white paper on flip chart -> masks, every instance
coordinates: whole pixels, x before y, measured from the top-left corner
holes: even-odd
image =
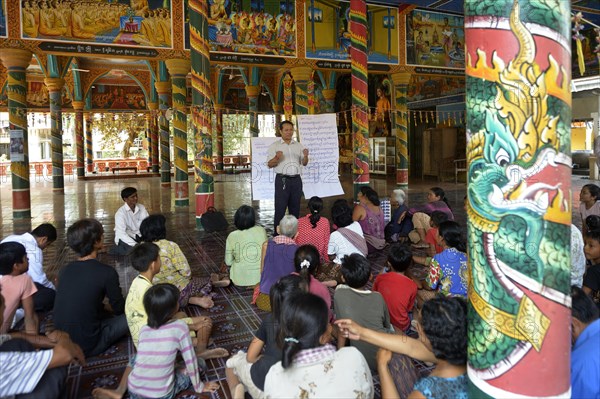
[[[330,114],[306,115],[297,115],[300,140],[304,147],[309,149],[309,162],[302,172],[302,176],[304,195],[307,199],[313,196],[326,197],[344,194],[339,178],[339,145],[336,121],[336,115],[332,113]]]
[[[252,166],[251,171],[252,175],[251,179],[252,185],[252,200],[274,200],[274,185],[275,175],[274,170],[267,167],[267,157],[268,147],[275,141],[280,139],[276,137],[253,137],[251,140],[251,152]]]

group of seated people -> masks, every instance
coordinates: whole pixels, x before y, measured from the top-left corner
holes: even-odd
[[[270,240],[251,206],[242,205],[233,216],[236,229],[227,238],[222,271],[203,278],[194,276],[180,246],[168,240],[164,215],[149,215],[139,203],[135,188],[126,188],[120,193],[125,203],[115,217],[115,252],[127,254],[129,263],[138,273],[124,299],[116,270],[96,260],[103,247],[104,229],[96,219],[80,219],[67,229],[67,243],[78,258],[61,269],[55,282],[48,281],[42,267],[42,250],[56,240],[56,229],[47,223],[26,234],[6,237],[0,245],[0,397],[16,395],[21,398],[60,397],[64,390],[67,364],[101,354],[122,337],[131,334],[136,351],[116,389],[96,388],[93,393],[96,398],[121,398],[127,391],[130,398],[172,398],[182,391],[211,392],[219,388],[216,382],[202,382],[199,376],[205,360],[230,355],[224,348],[208,349],[213,321],[207,316],[188,317],[180,308],[190,305],[212,308],[212,288],[230,284],[254,290],[253,303],[267,313],[246,352],[240,351],[227,360],[226,378],[233,398],[242,399],[247,392],[254,398],[341,397],[374,397],[372,373],[379,373],[382,397],[445,397],[467,398],[467,262],[462,231],[439,188],[431,188],[425,206],[408,208],[403,191],[393,193],[398,207],[386,227],[378,195],[371,187],[363,187],[353,210],[347,200],[337,200],[331,208],[332,224],[322,215],[323,200],[315,196],[308,201],[308,214],[300,219],[284,216]],[[588,368],[600,362],[598,309],[583,289],[572,287],[574,345],[572,363],[573,392],[585,397],[600,394],[599,380]],[[386,268],[374,278],[368,254],[387,248]],[[36,311],[52,310],[55,330],[40,336]],[[411,359],[436,363],[430,375],[421,379]],[[597,254],[586,237],[586,258],[600,265],[600,248]],[[24,331],[13,331],[18,307],[24,310]],[[177,366],[177,354],[183,358],[183,366]],[[413,229],[406,228],[409,219]]]

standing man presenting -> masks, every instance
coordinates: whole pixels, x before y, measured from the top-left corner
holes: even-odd
[[[275,202],[274,231],[276,232],[278,224],[285,214],[286,210],[298,219],[300,210],[300,201],[303,191],[302,180],[300,175],[302,167],[307,165],[309,151],[301,144],[292,139],[294,131],[294,125],[289,121],[284,121],[280,123],[281,139],[276,141],[268,147],[267,167],[274,168],[276,174],[275,183]]]

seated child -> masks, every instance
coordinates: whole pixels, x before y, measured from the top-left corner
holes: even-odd
[[[119,276],[114,268],[99,262],[96,258],[99,252],[103,247],[104,233],[102,225],[96,219],[82,219],[70,226],[67,231],[67,242],[70,248],[78,254],[78,259],[66,265],[60,270],[54,309],[54,321],[55,327],[68,333],[73,341],[81,347],[87,357],[98,355],[106,350],[128,332],[127,322],[124,312],[125,301],[119,283]],[[112,312],[104,311],[104,296],[108,297]]]
[[[410,321],[409,313],[412,312],[417,292],[417,285],[413,280],[405,275],[405,273],[412,263],[412,253],[410,248],[406,245],[394,244],[389,251],[387,261],[387,265],[391,268],[389,272],[378,275],[373,285],[373,291],[381,293],[387,305],[390,315],[391,323],[397,331],[407,331],[410,327]]]
[[[330,321],[333,321],[333,313],[331,310],[332,299],[328,288],[321,282],[317,280],[314,276],[320,263],[320,255],[316,247],[312,245],[302,245],[296,250],[294,258],[295,274],[301,276],[301,287],[304,292],[309,292],[322,298],[325,302],[330,310]]]
[[[248,348],[248,352],[241,351],[227,360],[227,367],[226,371],[227,381],[234,399],[243,399],[245,390],[255,399],[264,398],[264,388],[265,378],[272,365],[281,360],[281,351],[277,343],[277,339],[283,307],[287,300],[294,295],[302,292],[300,276],[289,275],[282,278],[271,287],[270,296],[272,312],[267,315],[260,326]],[[260,355],[264,347],[264,353]]]
[[[364,358],[355,347],[347,347],[337,350],[330,344],[332,328],[328,321],[328,314],[325,302],[318,296],[308,293],[301,293],[294,296],[287,301],[282,313],[282,320],[280,337],[281,347],[281,361],[272,366],[265,379],[265,396],[271,398],[373,398],[374,392],[371,372]]]
[[[180,292],[173,284],[158,284],[149,288],[144,295],[143,302],[148,319],[148,325],[142,327],[139,334],[138,349],[128,381],[128,389],[130,398],[134,399],[156,397],[161,398],[166,397],[173,398],[180,392],[188,389],[192,389],[197,392],[213,392],[220,386],[214,382],[203,383],[200,379],[197,360],[192,345],[189,329],[184,321],[174,319],[179,309]],[[179,370],[174,367],[178,351],[184,360],[185,371]]]
[[[380,293],[371,291],[364,288],[368,282],[371,274],[369,261],[364,256],[357,254],[347,255],[342,260],[342,282],[336,289],[334,296],[334,308],[337,319],[344,318],[350,318],[376,331],[387,332],[393,331],[391,326],[389,313],[384,298]],[[373,345],[358,341],[351,340],[350,343],[362,353],[372,370],[376,370],[376,355],[378,348]],[[338,336],[338,348],[346,347],[346,339]]]
[[[25,247],[21,244],[16,242],[5,242],[0,245],[0,285],[5,301],[5,306],[3,313],[3,322],[0,328],[0,333],[5,334],[11,329],[12,323],[16,310],[20,306],[24,309],[25,317],[25,332],[32,334],[38,335],[38,319],[34,307],[33,296],[37,291],[32,279],[27,273],[28,269],[28,259]]]
[[[598,307],[600,307],[600,230],[591,230],[585,237],[585,245],[584,250],[586,258],[592,265],[587,270],[584,275],[582,288],[585,293],[591,296]]]
[[[161,270],[161,259],[159,254],[160,250],[158,246],[152,243],[142,243],[137,245],[130,251],[129,256],[132,267],[140,273],[132,282],[125,302],[125,312],[130,333],[135,347],[138,348],[139,335],[142,328],[147,325],[148,317],[143,302],[144,295],[152,285],[153,278]],[[185,313],[181,312],[175,315],[186,322],[190,330],[191,336],[195,337],[198,330],[198,339],[192,337],[192,342],[195,346],[197,355],[204,359],[227,356],[228,352],[224,349],[220,348],[210,350],[206,349],[212,325],[210,318],[206,317],[186,317]],[[116,390],[111,390],[103,388],[97,388],[92,391],[95,398],[122,398],[127,388],[127,380],[132,368],[128,365],[122,377],[121,382]]]
[[[214,304],[210,294],[212,290],[212,283],[210,278],[192,277],[191,269],[187,260],[180,248],[176,243],[166,239],[166,219],[164,215],[160,214],[154,214],[143,220],[140,226],[140,230],[143,242],[151,242],[156,244],[160,248],[161,266],[160,272],[155,275],[153,281],[154,284],[163,283],[169,283],[174,285],[180,290],[181,294],[179,305],[183,307],[189,304],[199,306],[206,309],[211,308]]]
[[[271,286],[282,277],[291,274],[294,270],[294,256],[297,246],[294,240],[297,234],[298,228],[298,222],[295,216],[291,215],[286,215],[281,220],[277,228],[278,235],[263,244],[262,251],[261,277],[259,284],[259,294],[256,300],[256,304],[259,309],[266,311],[271,311],[270,305],[269,294]]]
[[[353,340],[361,340],[398,354],[406,355],[414,359],[426,362],[432,362],[436,364],[430,375],[417,381],[412,392],[408,397],[413,398],[435,398],[450,397],[458,399],[467,399],[467,376],[466,372],[467,354],[467,304],[463,298],[453,297],[437,297],[425,303],[422,310],[416,319],[419,338],[417,339],[401,335],[386,334],[363,327],[352,320],[337,320],[336,323],[340,331],[340,335]],[[411,378],[404,370],[391,369],[383,360],[379,368],[381,383],[381,398],[400,398],[395,386],[396,380]]]
[[[449,219],[446,213],[439,211],[433,211],[430,216],[430,227],[426,233],[425,242],[430,245],[427,249],[428,256],[433,256],[442,252],[444,248],[438,243],[436,239],[438,232],[439,225]]]

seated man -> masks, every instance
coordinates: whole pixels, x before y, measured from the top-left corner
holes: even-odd
[[[572,341],[574,342],[571,357],[571,394],[573,398],[600,398],[600,325],[599,312],[592,299],[580,288],[576,286],[572,286],[571,290],[572,302]]]
[[[139,229],[142,221],[149,215],[144,206],[138,203],[138,196],[136,188],[132,187],[126,187],[121,192],[121,196],[125,204],[119,208],[115,215],[115,241],[116,247],[111,248],[110,253],[114,255],[126,255],[132,247],[136,245],[140,235]]]
[[[29,263],[29,268],[28,273],[37,288],[37,292],[33,296],[34,309],[38,312],[51,310],[53,308],[56,291],[55,285],[49,281],[43,269],[43,255],[42,251],[53,243],[57,238],[57,231],[55,227],[48,223],[44,223],[29,233],[25,233],[20,235],[11,235],[2,240],[2,243],[9,242],[17,242],[23,245],[26,250]]]
[[[96,259],[98,253],[103,247],[103,239],[104,233],[102,225],[96,219],[82,219],[70,226],[67,231],[67,242],[70,248],[78,254],[78,259],[64,266],[60,272],[54,309],[54,321],[55,327],[69,333],[74,342],[81,346],[86,356],[95,356],[105,351],[118,340],[129,332],[124,312],[125,300],[122,293],[117,272],[113,267],[103,264]],[[107,312],[103,303],[105,296],[109,301],[111,309]]]
[[[83,364],[85,360],[80,348],[70,340],[68,334],[59,331],[55,331],[44,336],[39,336],[22,333],[0,334],[0,393],[1,398],[17,395],[19,399],[32,398],[46,398],[50,399],[63,397],[67,370],[65,366],[75,360]],[[4,299],[0,293],[0,325],[3,321]],[[37,348],[52,348],[52,349],[36,351]]]

